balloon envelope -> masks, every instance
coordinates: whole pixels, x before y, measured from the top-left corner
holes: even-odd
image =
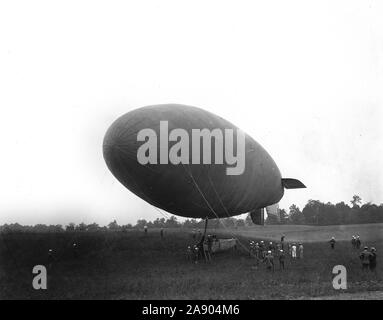
[[[127,113],[116,120],[108,130],[105,136],[103,146],[103,153],[107,166],[115,177],[128,189],[149,203],[168,212],[181,216],[195,218],[221,218],[241,214],[276,203],[282,198],[284,191],[282,184],[280,171],[271,157],[261,145],[244,133],[245,148],[244,169],[243,174],[233,175],[226,174],[229,166],[226,162],[214,164],[215,146],[215,139],[211,139],[213,160],[211,164],[199,163],[192,164],[192,140],[189,147],[188,163],[169,164],[160,164],[161,145],[160,140],[160,122],[165,120],[168,124],[168,133],[175,129],[182,129],[188,133],[190,139],[193,135],[192,130],[199,129],[219,130],[223,132],[231,128],[235,134],[238,128],[224,119],[202,109],[183,105],[168,104],[143,107]],[[138,141],[138,133],[144,129],[149,129],[157,136],[156,152],[157,164],[149,163],[142,165],[137,156],[139,149],[146,141]],[[169,151],[177,142],[171,140],[168,144]],[[203,146],[201,150],[201,160],[205,150]],[[234,153],[238,146],[234,142]],[[236,133],[233,140],[236,142]]]

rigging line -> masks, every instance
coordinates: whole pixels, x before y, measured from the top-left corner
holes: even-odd
[[[189,174],[197,189],[200,193],[203,198],[210,209],[217,218],[219,221],[223,226],[229,233],[231,235],[238,240],[239,243],[245,250],[245,251],[250,252],[250,250],[239,241],[235,236],[224,224],[220,219],[217,214],[211,206],[196,182],[191,172]],[[184,164],[181,161],[181,163],[184,168],[186,172],[188,172],[185,168]]]
[[[219,195],[215,187],[214,186],[214,185],[210,178],[209,174],[207,174],[207,176],[209,180],[210,184],[219,200],[226,213],[227,217],[230,218],[230,217],[229,213],[227,209],[223,203],[220,196]],[[238,239],[238,240],[240,243],[242,242]],[[234,234],[231,235],[234,236]],[[223,222],[222,224],[224,225]],[[243,244],[242,246],[244,247]]]
[[[168,214],[163,213],[160,209],[153,205],[152,205],[155,209],[167,219],[171,218],[167,215]]]
[[[224,209],[228,218],[230,217],[229,213],[227,209],[223,203],[220,196],[219,195],[213,183],[210,178],[209,174],[207,174],[207,176],[209,180],[211,186],[216,195],[219,200],[221,205]]]
[[[250,252],[250,250],[245,246],[242,243],[225,225],[220,219],[217,214],[213,209],[202,192],[195,180],[192,174],[192,172],[190,175],[195,185],[205,201],[208,205],[211,210],[218,219],[219,221],[232,237],[237,239],[239,243],[244,249],[245,251]]]

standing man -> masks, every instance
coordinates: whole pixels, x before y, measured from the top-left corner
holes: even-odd
[[[284,241],[285,237],[284,233],[281,237],[281,249],[284,250]]]
[[[162,227],[160,230],[160,235],[161,239],[162,239],[164,235],[164,231]]]
[[[370,259],[369,267],[371,272],[375,272],[377,263],[376,259],[377,257],[376,250],[373,246],[371,249],[371,254],[369,259]]]
[[[148,228],[146,224],[144,227],[144,233],[147,234],[148,230]]]
[[[54,254],[52,249],[49,249],[48,252],[48,269],[51,269],[53,265],[54,259]]]
[[[329,242],[330,242],[331,248],[332,249],[334,249],[335,248],[335,244],[336,242],[334,237],[332,237]]]
[[[371,256],[372,256],[371,252],[369,252],[368,247],[364,247],[364,249],[360,255],[360,259],[362,263],[362,270],[367,271],[369,270]]]
[[[292,248],[292,258],[295,259],[297,258],[297,248],[294,242],[291,248]]]
[[[262,261],[266,263],[267,269],[273,272],[274,272],[274,258],[271,251],[269,250],[265,256],[264,260]]]
[[[279,260],[280,270],[284,270],[285,268],[285,255],[283,250],[280,250],[279,253]]]
[[[254,249],[255,247],[255,256],[257,260],[260,258],[260,248],[258,243],[256,243]]]
[[[299,258],[302,259],[303,259],[303,250],[304,248],[302,243],[300,243],[299,246]]]
[[[192,247],[193,257],[193,261],[196,265],[197,264],[200,256],[200,252],[198,251],[200,251],[198,245],[193,245]]]
[[[205,262],[209,262],[211,259],[209,248],[208,240],[206,238],[203,242],[202,249],[203,247],[203,255],[205,259]]]
[[[361,241],[359,235],[357,235],[356,238],[356,248],[359,249],[360,249],[361,245]]]
[[[254,241],[250,240],[249,243],[249,256],[252,258],[254,254]]]
[[[260,251],[260,253],[263,260],[265,256],[265,248],[266,250],[264,243],[264,242],[262,239],[260,242],[260,247],[259,245]]]
[[[187,250],[187,260],[189,261],[193,261],[193,251],[190,245],[189,247],[188,245]]]
[[[271,243],[270,241],[268,250],[272,252],[272,254],[275,254],[275,247],[272,241]]]
[[[73,252],[73,256],[74,258],[78,258],[78,248],[77,243],[73,243],[72,246]]]
[[[353,248],[355,249],[356,247],[356,238],[353,234],[351,242]]]

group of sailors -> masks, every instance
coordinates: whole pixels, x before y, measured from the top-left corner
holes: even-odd
[[[377,264],[377,252],[375,247],[370,247],[364,246],[363,250],[359,253],[359,258],[361,262],[363,271],[368,271],[375,272]],[[361,243],[360,236],[358,235],[353,235],[351,239],[351,244],[353,248],[357,250],[361,248]]]
[[[280,242],[275,243],[271,241],[266,243],[262,239],[259,243],[251,240],[249,242],[249,253],[250,257],[256,259],[256,265],[258,266],[260,262],[265,263],[268,270],[274,271],[275,267],[274,259],[279,262],[279,269],[284,271],[285,267],[285,260],[287,256],[291,257],[293,259],[303,259],[304,247],[302,243],[284,243],[284,236],[282,236]]]
[[[213,241],[218,241],[216,235],[207,235],[206,237],[202,236],[202,232],[197,232],[199,233],[193,231],[192,235],[194,240],[195,239],[197,234],[199,235],[197,244],[189,245],[187,248],[187,256],[188,260],[196,264],[197,264],[199,260],[203,260],[206,262],[211,262],[212,252]]]
[[[353,235],[351,241],[352,247],[356,249],[360,249],[361,245],[361,243],[360,236],[358,235]]]
[[[359,258],[361,262],[363,271],[368,271],[375,272],[377,264],[377,252],[375,247],[370,247],[365,246],[362,251],[359,255]],[[351,240],[351,244],[353,249],[359,250],[361,248],[362,242],[359,235],[352,235]],[[334,237],[332,237],[330,241],[331,247],[333,250],[336,242]]]
[[[363,250],[360,254],[359,257],[361,261],[362,265],[362,270],[364,271],[368,271],[375,272],[377,263],[377,255],[376,250],[374,247],[368,248],[366,245]]]

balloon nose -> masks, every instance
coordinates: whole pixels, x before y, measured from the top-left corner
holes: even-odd
[[[103,156],[108,167],[111,168],[119,161],[121,150],[120,146],[121,144],[121,140],[116,133],[115,128],[112,126],[107,132],[105,135],[103,143]]]

